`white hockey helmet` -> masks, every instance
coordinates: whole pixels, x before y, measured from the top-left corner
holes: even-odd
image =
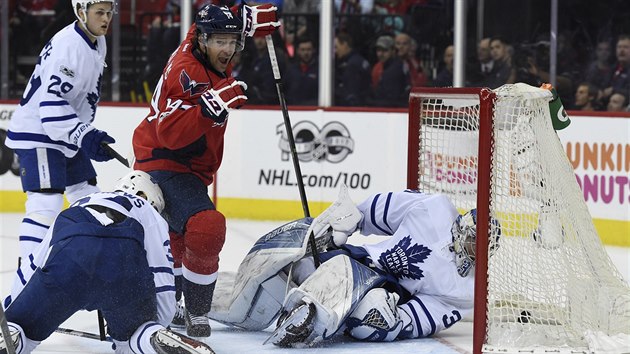
[[[475,262],[476,236],[477,214],[477,209],[473,209],[463,215],[459,215],[453,223],[451,228],[452,240],[453,242],[451,248],[455,254],[458,273],[463,277],[466,277],[474,266]],[[501,233],[501,227],[498,220],[490,217],[491,231],[489,237],[489,255],[493,254],[495,250],[499,245],[499,240]]]
[[[85,21],[81,20],[80,11],[82,11],[85,19],[87,19],[87,14],[86,12],[89,5],[102,2],[107,2],[112,4],[112,11],[117,14],[117,4],[115,0],[72,0],[72,4],[73,10],[77,19],[85,25]]]
[[[150,175],[145,172],[136,170],[120,178],[114,187],[114,191],[121,191],[133,195],[139,196],[145,199],[160,213],[161,213],[165,205],[164,197],[160,188],[153,180]]]

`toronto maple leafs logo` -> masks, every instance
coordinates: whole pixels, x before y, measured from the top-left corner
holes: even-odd
[[[96,91],[88,93],[86,98],[89,104],[92,111],[91,119],[90,120],[90,124],[94,119],[97,105],[100,99],[101,85],[102,74],[100,74],[98,79],[96,87]]]
[[[209,83],[198,83],[194,80],[192,80],[185,70],[182,70],[180,77],[180,83],[182,87],[184,93],[189,92],[190,96],[194,96],[203,92],[209,87]]]
[[[424,275],[418,264],[423,263],[426,258],[431,254],[432,250],[420,244],[415,244],[411,245],[411,236],[406,236],[393,247],[383,252],[378,260],[382,267],[397,278],[406,278],[420,280]]]

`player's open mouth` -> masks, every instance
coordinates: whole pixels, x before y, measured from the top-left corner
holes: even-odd
[[[218,58],[219,62],[222,64],[227,65],[229,60],[229,58]]]

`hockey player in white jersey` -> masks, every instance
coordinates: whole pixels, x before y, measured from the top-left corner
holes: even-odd
[[[167,223],[159,214],[165,206],[162,192],[149,175],[141,171],[133,171],[119,181],[112,192],[99,192],[83,197],[59,214],[35,253],[29,256],[18,269],[11,294],[4,302],[6,317],[18,354],[30,353],[42,341],[51,335],[66,319],[79,310],[100,310],[107,321],[108,334],[113,339],[116,353],[161,353],[165,354],[214,353],[207,345],[166,329],[175,314],[175,289],[172,258]],[[4,340],[0,340],[0,353],[6,353]]]
[[[300,347],[328,339],[343,331],[358,340],[385,341],[432,336],[453,325],[472,311],[473,303],[476,209],[461,215],[445,195],[421,193],[409,190],[402,192],[376,194],[355,207],[345,187],[341,190],[338,200],[315,219],[306,218],[285,225],[261,237],[243,261],[234,281],[232,296],[223,296],[230,302],[214,305],[209,317],[224,323],[251,330],[264,329],[279,315],[276,329],[267,341],[280,346]],[[382,242],[357,246],[346,244],[347,237],[358,230],[364,235],[381,235],[386,237]],[[308,256],[308,236],[313,233],[319,248],[328,243],[328,251],[320,253],[321,266],[315,269],[312,257]],[[492,219],[492,237],[498,239],[500,232],[499,222]],[[219,280],[218,293],[224,290]],[[284,286],[292,289],[285,295]]]
[[[14,150],[19,159],[22,188],[27,194],[26,213],[20,228],[20,254],[22,259],[31,253],[43,237],[54,218],[62,209],[64,192],[71,203],[83,196],[98,191],[96,184],[96,173],[90,160],[106,161],[112,158],[100,144],[116,142],[113,138],[92,125],[100,95],[102,75],[105,66],[106,48],[105,35],[115,10],[115,0],[72,0],[72,5],[78,20],[59,31],[41,50],[39,58],[18,106],[10,121],[5,144]]]

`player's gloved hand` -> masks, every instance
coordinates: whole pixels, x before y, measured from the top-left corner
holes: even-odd
[[[243,21],[243,33],[249,37],[258,37],[272,34],[280,25],[277,14],[277,8],[270,4],[265,4],[253,6],[243,4],[241,8],[241,14]]]
[[[85,151],[89,158],[95,161],[107,161],[112,159],[113,157],[102,147],[102,143],[114,143],[116,140],[105,132],[97,129],[93,129],[85,134],[82,138],[80,148]]]
[[[222,80],[217,83],[216,87],[209,89],[202,94],[199,100],[202,114],[219,124],[224,124],[230,110],[240,108],[245,104],[247,97],[244,92],[248,88],[244,82],[235,80],[234,78],[228,78]]]
[[[323,212],[312,222],[310,230],[312,230],[316,238],[329,229],[332,229],[332,234],[330,238],[332,245],[328,245],[336,248],[340,247],[346,243],[349,236],[356,231],[363,216],[350,198],[347,187],[344,183],[340,189],[339,195],[336,201]]]

